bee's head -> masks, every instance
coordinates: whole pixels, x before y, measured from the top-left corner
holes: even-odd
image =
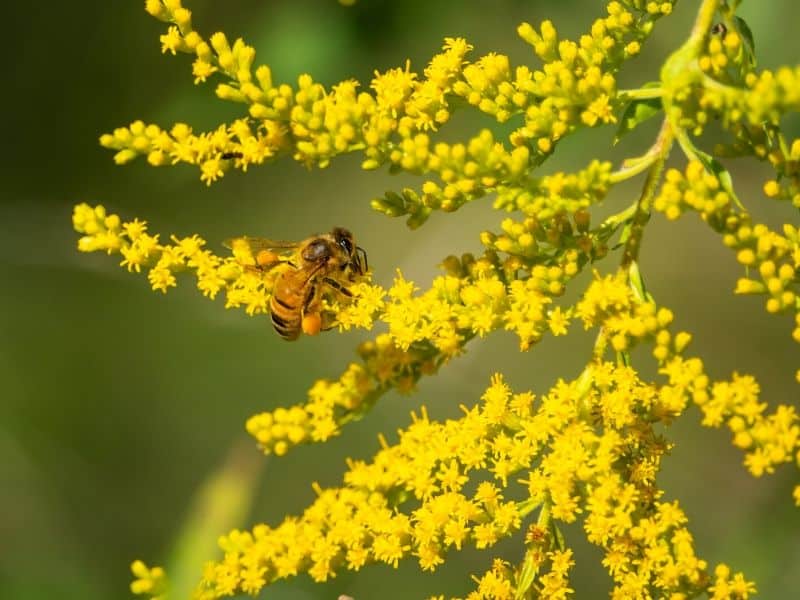
[[[335,242],[345,253],[348,257],[352,257],[354,249],[353,235],[346,229],[337,227],[332,232]]]
[[[345,254],[348,258],[348,262],[341,267],[344,268],[349,264],[357,274],[363,274],[366,270],[366,253],[359,247],[355,245],[352,233],[348,230],[343,228],[338,227],[333,229],[332,235],[336,244]]]

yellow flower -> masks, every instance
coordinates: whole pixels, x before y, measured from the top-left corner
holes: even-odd
[[[130,584],[132,594],[148,596],[153,600],[164,600],[167,589],[167,582],[165,573],[162,567],[158,567],[148,568],[141,560],[135,560],[131,566],[131,570],[136,579]]]
[[[177,27],[171,26],[165,35],[160,36],[160,40],[162,45],[162,53],[170,52],[171,54],[175,55],[177,50],[182,48],[182,44],[183,40]]]
[[[548,313],[548,325],[553,335],[566,335],[569,322],[569,317],[562,311],[560,307],[557,307]]]

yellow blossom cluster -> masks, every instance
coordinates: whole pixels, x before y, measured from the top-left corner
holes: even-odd
[[[795,207],[800,207],[800,140],[786,140],[779,127],[783,116],[797,111],[800,106],[798,87],[800,80],[800,70],[784,67],[774,71],[765,70],[757,73],[754,69],[753,41],[748,28],[740,32],[728,31],[723,35],[709,38],[706,54],[698,60],[699,67],[706,75],[701,97],[697,100],[701,111],[695,120],[705,123],[711,118],[721,118],[725,127],[734,135],[732,140],[717,144],[715,154],[722,156],[750,156],[769,162],[775,170],[776,178],[765,183],[764,192],[769,197],[790,200]],[[741,21],[734,22],[741,26]]]
[[[358,350],[362,363],[351,363],[337,380],[320,379],[309,389],[307,403],[257,414],[248,419],[246,427],[265,453],[281,456],[293,446],[304,443],[324,441],[340,433],[340,426],[364,415],[384,393],[391,389],[396,389],[402,393],[409,393],[423,374],[430,375],[435,373],[444,358],[433,349],[424,347],[402,350],[397,347],[388,334],[380,334],[372,341],[364,342]]]
[[[495,559],[490,569],[480,578],[473,576],[473,580],[477,583],[476,590],[467,596],[467,600],[510,600],[516,597],[517,592],[520,588],[518,581],[520,577],[514,571],[509,563],[500,559]],[[555,600],[564,600],[570,596],[574,590],[570,588],[568,579],[569,569],[574,565],[573,554],[570,549],[552,551],[542,554],[542,558],[547,561],[549,568],[546,572],[540,575],[538,579],[540,597]]]
[[[782,115],[797,111],[800,106],[800,68],[782,67],[775,72],[767,70],[746,75],[744,90],[726,88],[718,91],[713,85],[708,88],[707,96],[703,98],[701,105],[713,115],[723,116],[723,124],[732,124],[743,121],[753,124],[764,124],[779,125]]]
[[[573,174],[559,172],[539,178],[533,178],[516,186],[500,186],[493,206],[499,210],[519,211],[526,215],[545,221],[566,213],[572,214],[601,202],[609,192],[610,184],[611,163],[594,160],[584,169]]]
[[[712,582],[706,562],[696,557],[685,517],[676,502],[664,503],[654,480],[668,445],[654,430],[654,422],[668,422],[672,415],[661,409],[662,395],[672,395],[673,387],[662,388],[640,381],[632,369],[598,362],[576,381],[560,382],[538,401],[531,392],[512,393],[501,376],[496,375],[477,406],[463,406],[463,417],[443,422],[431,421],[423,407],[393,446],[382,439],[382,447],[371,461],[349,460],[343,488],[317,489],[318,497],[300,517],[290,517],[275,527],[259,525],[249,532],[233,531],[219,542],[225,557],[207,567],[196,597],[215,598],[241,591],[253,594],[269,583],[305,572],[322,582],[344,569],[357,570],[370,563],[396,564],[404,558],[414,556],[423,570],[433,570],[445,561],[447,552],[468,545],[484,549],[520,529],[525,518],[538,509],[538,518],[526,538],[532,551],[519,570],[499,561],[477,581],[478,587],[468,598],[512,598],[532,585],[561,598],[570,593],[566,573],[573,560],[556,525],[582,518],[588,539],[603,548],[615,585],[612,598],[638,597],[655,588],[660,595],[709,593]],[[527,497],[519,502],[504,500],[515,476],[524,473]],[[738,573],[730,584],[743,590],[728,597],[745,599],[754,587]],[[470,493],[468,483],[481,473],[489,475]]]
[[[171,24],[161,39],[162,52],[193,54],[195,84],[217,74],[226,80],[215,88],[219,98],[247,105],[247,115],[211,132],[195,134],[187,124],[179,123],[168,129],[138,121],[101,137],[101,145],[116,150],[115,160],[121,164],[143,155],[154,166],[183,162],[200,166],[202,180],[210,184],[232,167],[243,169],[287,153],[305,164],[325,167],[336,154],[363,150],[365,169],[374,169],[384,164],[413,173],[436,173],[441,181],[427,181],[423,187],[423,208],[452,210],[465,201],[493,191],[498,184],[512,182],[527,169],[551,153],[557,141],[581,125],[590,126],[615,122],[616,72],[627,58],[637,55],[657,18],[671,13],[673,2],[612,1],[606,5],[607,16],[594,21],[589,31],[577,41],[561,39],[552,23],[544,20],[538,31],[526,22],[518,31],[543,62],[542,69],[512,68],[507,56],[490,53],[471,63],[466,60],[471,47],[464,39],[446,39],[442,52],[434,56],[421,74],[411,71],[410,64],[375,74],[368,91],[358,91],[358,82],[346,80],[327,90],[308,75],[299,76],[296,86],[274,82],[268,65],[254,66],[255,50],[239,38],[232,43],[221,31],[206,39],[192,27],[192,13],[178,0],[147,0],[146,9],[152,16]],[[464,144],[433,143],[428,133],[449,121],[456,96],[502,122],[521,113],[525,122],[508,137],[514,150],[508,150],[485,131]]]
[[[337,381],[320,381],[309,391],[309,403],[254,416],[247,427],[267,452],[285,453],[289,446],[310,441],[323,441],[338,433],[340,425],[364,413],[387,389],[411,390],[421,375],[434,373],[442,363],[462,352],[466,341],[501,328],[517,333],[522,349],[527,349],[549,331],[556,335],[565,334],[569,323],[569,310],[548,309],[554,298],[564,294],[567,282],[580,272],[575,251],[564,254],[564,266],[537,266],[523,279],[510,279],[499,265],[496,257],[451,257],[444,262],[449,274],[435,278],[429,291],[416,296],[414,284],[399,274],[390,290],[364,282],[352,285],[353,300],[331,299],[326,303],[342,330],[354,327],[371,328],[377,318],[387,324],[389,332],[360,347],[363,365],[352,363]],[[221,257],[204,248],[206,242],[198,236],[183,238],[172,236],[173,244],[159,244],[159,236],[148,235],[146,223],[137,219],[123,223],[118,215],[108,214],[104,207],[76,206],[72,225],[82,235],[77,246],[84,252],[101,251],[122,256],[121,266],[138,273],[145,267],[152,289],[164,292],[177,285],[177,274],[193,271],[202,294],[212,299],[222,291],[228,308],[244,307],[249,315],[266,314],[277,275],[289,268],[287,260],[267,271],[255,268],[255,260],[248,248],[233,247],[233,256]]]
[[[109,254],[118,254],[122,257],[121,266],[138,273],[146,267],[149,281],[154,290],[166,293],[168,289],[177,285],[176,274],[183,272],[191,272],[196,276],[198,289],[208,298],[214,299],[220,291],[225,291],[227,308],[244,306],[249,315],[266,313],[270,293],[274,280],[281,269],[274,269],[265,273],[247,267],[240,257],[220,257],[205,248],[205,241],[196,235],[182,238],[171,236],[172,244],[160,244],[159,235],[149,235],[145,222],[137,219],[123,223],[118,215],[108,214],[103,206],[92,207],[84,203],[76,206],[73,215],[73,225],[76,231],[83,234],[78,243],[78,250],[85,252],[104,251]]]
[[[750,138],[749,133],[767,130],[779,127],[782,116],[800,109],[800,67],[781,67],[775,71],[754,69],[753,46],[748,30],[742,31],[729,30],[722,36],[708,36],[706,46],[696,62],[687,66],[681,73],[672,73],[667,85],[670,98],[668,113],[671,121],[695,135],[700,135],[709,123],[719,120],[723,126],[734,134],[736,141],[734,147],[756,146],[758,142]]]
[[[720,82],[734,84],[741,83],[742,75],[751,72],[751,66],[748,54],[750,50],[738,32],[725,30],[718,35],[709,36],[705,53],[698,59],[698,66],[702,71]]]
[[[676,219],[686,210],[698,211],[705,222],[722,235],[722,242],[736,253],[736,260],[747,269],[747,276],[739,278],[735,290],[737,294],[758,294],[766,297],[765,308],[769,313],[794,312],[796,325],[793,331],[793,338],[800,343],[800,296],[798,290],[800,267],[800,233],[795,225],[785,223],[782,235],[763,224],[754,224],[749,214],[735,207],[730,193],[724,189],[719,177],[706,171],[699,161],[689,162],[684,173],[672,168],[666,174],[664,183],[654,203],[654,208],[665,213],[669,219]]]
[[[738,224],[738,220],[732,212],[731,206],[733,202],[731,195],[724,189],[716,175],[708,172],[700,161],[690,161],[683,173],[676,169],[668,170],[659,194],[654,201],[653,207],[664,214],[669,220],[677,220],[687,209],[699,212],[704,220],[713,226],[722,227],[727,226],[728,217],[733,215],[732,224]]]
[[[669,378],[669,385],[664,387],[674,407],[681,408],[689,398],[700,408],[703,414],[702,425],[709,427],[718,427],[725,423],[732,432],[734,445],[748,452],[743,463],[754,476],[759,477],[766,473],[772,473],[777,465],[794,461],[800,468],[800,421],[794,407],[789,405],[778,405],[772,414],[766,414],[767,404],[760,401],[758,384],[752,376],[735,374],[730,381],[712,383],[705,373],[702,361],[698,358],[685,358],[676,355],[662,367],[661,372]]]
[[[654,479],[668,446],[653,430],[653,422],[667,423],[682,413],[690,396],[707,414],[703,424],[717,426],[726,418],[740,447],[756,446],[745,462],[754,474],[772,470],[775,464],[790,461],[800,439],[795,412],[785,407],[765,418],[750,377],[710,385],[699,360],[678,357],[688,338],[670,348],[671,359],[663,369],[670,383],[659,388],[640,381],[632,369],[599,362],[573,383],[560,382],[535,405],[532,393],[512,394],[500,376],[495,377],[478,407],[464,408],[464,417],[439,424],[430,420],[424,409],[393,447],[385,443],[372,462],[350,461],[342,489],[322,491],[300,519],[290,518],[275,529],[260,524],[250,533],[233,532],[220,542],[226,558],[207,568],[197,597],[212,598],[237,592],[255,593],[270,582],[305,571],[322,582],[341,568],[356,570],[371,562],[393,563],[413,554],[423,569],[434,569],[445,560],[446,551],[470,543],[483,549],[520,528],[523,517],[538,507],[552,520],[539,536],[555,537],[555,521],[570,523],[584,512],[587,537],[606,551],[604,562],[615,581],[614,598],[627,598],[642,593],[642,586],[654,586],[662,591],[739,590],[728,597],[746,598],[754,587],[738,573],[732,581],[717,579],[713,590],[705,562],[695,556],[685,517],[675,503],[662,503]],[[586,326],[605,328],[615,350],[628,349],[627,338],[653,339],[657,358],[664,363],[671,312],[639,301],[622,278],[596,278],[575,310]],[[353,399],[371,393],[364,369],[352,365],[340,382],[318,382],[310,392],[312,409],[305,414],[297,407],[255,416],[248,423],[248,430],[278,454],[309,436],[324,440],[331,432],[325,430],[326,415],[316,412],[328,398],[329,405],[353,409]],[[528,579],[498,563],[480,579],[472,598],[506,598]],[[553,564],[536,582],[541,589],[551,589],[554,597],[569,592],[564,567],[570,556],[555,550],[530,554],[537,573],[548,558]],[[518,503],[502,501],[511,477],[527,469],[528,500]],[[496,482],[482,482],[472,496],[462,494],[472,471],[486,471]],[[412,360],[384,335],[378,339],[401,362]],[[406,516],[396,510],[411,497],[423,503]],[[373,346],[363,351],[367,362],[381,352]]]
[[[759,132],[768,142],[773,149],[765,154],[775,170],[777,178],[767,181],[762,189],[767,197],[791,201],[793,207],[800,208],[800,139],[794,139],[790,146],[783,138],[779,131],[761,128]]]
[[[641,301],[625,283],[624,277],[618,275],[614,277],[607,277],[593,281],[587,289],[583,298],[576,306],[576,316],[581,319],[586,329],[602,325],[604,335],[616,352],[629,352],[632,347],[644,341],[650,341],[654,344],[653,355],[660,364],[685,350],[691,339],[690,333],[680,332],[673,336],[668,329],[673,319],[672,311],[666,308],[658,308],[653,301]]]

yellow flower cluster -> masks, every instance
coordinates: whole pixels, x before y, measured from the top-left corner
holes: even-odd
[[[752,594],[756,593],[755,583],[746,581],[740,572],[732,575],[730,568],[727,565],[721,564],[716,567],[714,574],[715,578],[714,585],[709,588],[710,596],[713,600],[726,600],[730,598],[739,598],[746,599]]]
[[[477,583],[477,589],[467,596],[467,600],[510,600],[520,597],[519,575],[515,574],[510,564],[500,559],[495,559],[490,569],[480,578],[473,576],[473,580]],[[571,549],[550,551],[542,555],[549,565],[549,571],[539,576],[538,581],[538,589],[541,598],[546,598],[552,600],[566,600],[574,591],[569,585],[568,577],[569,569],[574,565]]]
[[[549,331],[558,336],[567,332],[570,311],[547,310],[554,298],[564,294],[567,282],[579,273],[576,250],[563,254],[563,265],[535,266],[524,279],[510,278],[495,256],[450,258],[444,262],[449,274],[435,278],[429,291],[415,296],[415,285],[399,275],[389,290],[364,282],[353,284],[353,300],[329,299],[324,306],[333,313],[340,328],[371,328],[377,318],[388,325],[388,331],[360,348],[363,365],[351,364],[338,381],[320,381],[310,390],[308,403],[257,415],[248,422],[248,429],[267,452],[285,453],[291,445],[312,441],[323,441],[339,433],[339,425],[363,414],[388,388],[410,391],[421,375],[434,373],[442,363],[461,353],[466,342],[475,336],[482,336],[502,327],[519,335],[521,349],[527,349]],[[244,307],[249,315],[266,314],[277,275],[289,268],[287,261],[267,271],[255,268],[255,259],[248,248],[234,245],[232,257],[221,257],[204,248],[206,242],[196,235],[182,239],[172,235],[173,244],[159,244],[159,235],[148,235],[146,223],[137,219],[124,223],[118,215],[108,214],[102,206],[76,205],[72,224],[82,236],[77,245],[82,252],[103,251],[124,257],[120,264],[131,272],[146,269],[152,289],[164,292],[177,285],[177,274],[193,271],[202,294],[212,299],[221,292],[228,308]]]
[[[765,70],[757,72],[753,69],[752,44],[751,40],[743,40],[739,32],[729,31],[722,37],[710,36],[703,55],[699,57],[696,63],[669,81],[670,99],[670,121],[699,136],[708,124],[718,120],[735,135],[739,147],[754,145],[747,133],[753,129],[777,128],[783,116],[800,109],[800,67],[782,67],[775,71]]]
[[[664,214],[669,220],[675,220],[688,210],[698,211],[704,220],[717,229],[728,227],[729,217],[733,217],[729,222],[735,225],[739,223],[733,212],[731,206],[733,202],[730,193],[723,188],[718,177],[712,173],[708,172],[700,161],[689,161],[683,173],[676,169],[668,169],[664,182],[658,195],[654,200],[653,207]]]
[[[715,114],[724,114],[723,124],[745,121],[751,124],[762,124],[779,125],[783,115],[800,110],[800,67],[782,67],[775,72],[764,70],[758,74],[752,73],[745,78],[746,89],[742,91],[719,90],[716,95],[711,91],[703,101],[703,107],[713,110]]]
[[[74,208],[73,223],[75,230],[83,235],[78,242],[78,250],[85,252],[105,251],[109,254],[120,254],[123,259],[120,264],[129,271],[141,272],[142,268],[147,268],[148,279],[153,289],[165,293],[168,289],[177,285],[176,274],[183,272],[191,272],[196,276],[198,289],[208,298],[214,299],[220,291],[224,291],[227,308],[244,306],[249,315],[266,313],[272,286],[280,268],[265,272],[247,268],[246,262],[240,257],[220,257],[204,247],[206,242],[197,235],[181,238],[171,236],[172,244],[160,244],[159,235],[148,235],[146,223],[137,219],[123,223],[118,215],[108,214],[103,206],[92,207],[87,204],[79,204]]]
[[[342,308],[332,304],[340,328],[371,327],[376,317],[388,326],[388,333],[380,334],[359,348],[363,364],[351,364],[337,381],[320,380],[311,388],[307,403],[256,415],[248,421],[248,431],[254,435],[265,452],[285,453],[291,446],[310,441],[322,441],[338,433],[341,425],[364,414],[389,388],[409,393],[421,376],[435,373],[443,364],[462,352],[467,341],[501,328],[514,332],[519,336],[521,349],[526,350],[548,331],[556,335],[565,334],[569,323],[569,313],[558,308],[548,311],[552,298],[563,293],[566,282],[577,274],[577,268],[567,273],[557,267],[536,267],[526,280],[515,279],[508,284],[489,260],[466,255],[461,260],[451,257],[446,262],[450,274],[436,278],[428,292],[414,296],[415,286],[399,274],[388,292],[376,286],[366,286],[367,293],[354,288],[356,295],[351,304]]]
[[[609,179],[611,163],[594,160],[584,169],[573,174],[568,174],[561,172],[539,178],[533,178],[519,186],[501,186],[494,204],[495,208],[508,211],[517,211],[544,221],[564,213],[574,213],[601,202],[607,194],[611,183]]]
[[[790,200],[794,207],[800,208],[800,139],[795,139],[789,148],[780,132],[772,130],[769,137],[763,128],[758,132],[765,138],[774,149],[766,154],[769,161],[775,170],[777,177],[766,182],[763,189],[766,196],[777,199]]]
[[[727,31],[723,34],[718,36],[713,35],[709,37],[705,53],[698,59],[698,65],[701,70],[718,81],[728,83],[740,83],[743,71],[750,72],[747,56],[747,47],[739,34],[735,31]]]
[[[800,324],[800,296],[798,292],[798,273],[800,269],[800,233],[797,227],[787,223],[783,228],[783,235],[772,230],[763,224],[753,224],[749,214],[736,209],[733,204],[731,196],[723,187],[718,177],[706,171],[700,162],[694,161],[688,164],[684,173],[674,169],[668,170],[662,188],[654,203],[654,208],[665,213],[669,219],[677,219],[685,210],[696,210],[708,224],[722,235],[723,243],[736,252],[736,260],[747,269],[758,276],[761,280],[747,276],[739,279],[735,291],[739,294],[758,294],[766,296],[766,310],[771,313],[795,312],[796,323]],[[800,327],[794,327],[793,338],[800,343]]]
[[[570,591],[566,574],[571,562],[571,551],[562,547],[556,522],[570,523],[583,514],[588,539],[606,550],[604,562],[615,580],[614,598],[640,597],[655,588],[660,595],[710,593],[711,579],[704,561],[696,557],[684,514],[676,503],[662,503],[654,479],[668,446],[654,429],[654,422],[667,422],[675,415],[661,406],[675,392],[672,386],[661,388],[640,381],[631,369],[598,362],[575,382],[560,382],[538,401],[530,392],[513,394],[500,375],[495,376],[478,406],[462,407],[463,417],[441,423],[430,420],[424,408],[407,429],[401,430],[395,446],[382,439],[382,447],[370,462],[350,460],[342,488],[317,489],[318,499],[299,517],[290,517],[277,526],[258,525],[250,532],[233,531],[219,543],[226,556],[207,568],[196,597],[215,598],[241,591],[253,594],[269,583],[305,572],[322,582],[342,569],[355,570],[377,561],[395,566],[402,559],[414,555],[423,570],[433,570],[444,561],[447,551],[469,545],[484,549],[520,529],[527,515],[539,508],[539,519],[527,536],[533,552],[519,570],[501,561],[476,581],[479,587],[468,598],[514,598],[533,585],[555,597],[566,597]],[[514,475],[527,471],[527,498],[520,502],[504,500]],[[745,590],[735,598],[745,598],[754,588],[738,573],[730,584]],[[481,471],[491,475],[469,494],[467,485]],[[413,499],[409,513],[400,509]]]
[[[658,308],[653,301],[642,301],[636,297],[631,288],[627,286],[623,274],[594,280],[587,289],[583,298],[576,306],[576,314],[582,321],[586,329],[602,326],[604,337],[609,340],[613,349],[617,352],[629,352],[632,347],[644,341],[653,342],[653,355],[660,364],[686,349],[691,337],[687,332],[681,332],[673,336],[668,329],[673,319],[673,313],[667,308]]]
[[[663,368],[671,382],[660,389],[639,381],[633,370],[601,362],[590,367],[586,375],[569,384],[561,382],[535,405],[532,393],[512,394],[500,376],[495,377],[478,407],[464,409],[464,417],[442,423],[431,422],[424,410],[393,447],[385,443],[372,462],[350,461],[344,489],[319,491],[319,498],[300,519],[289,519],[275,529],[259,525],[250,533],[234,532],[222,540],[225,559],[207,569],[197,597],[212,598],[240,591],[253,594],[268,583],[306,570],[313,579],[324,581],[339,568],[358,569],[371,562],[394,564],[408,555],[416,556],[422,569],[433,569],[444,561],[444,552],[469,542],[482,549],[520,528],[523,517],[539,506],[554,521],[572,522],[583,512],[588,539],[606,549],[605,563],[615,580],[614,597],[627,598],[652,585],[664,591],[709,589],[705,562],[695,556],[683,514],[676,504],[661,503],[654,479],[667,446],[647,423],[669,422],[684,410],[689,394],[706,411],[706,425],[717,425],[727,417],[741,447],[750,433],[757,449],[748,456],[747,466],[772,471],[772,464],[790,461],[799,437],[794,412],[783,406],[773,417],[762,417],[764,406],[743,395],[742,378],[712,386],[710,395],[702,392],[710,386],[698,360],[684,362],[678,355],[689,339],[669,345],[670,312],[637,300],[622,278],[596,278],[575,310],[587,326],[604,327],[615,349],[628,348],[630,339],[654,339],[658,360],[673,359]],[[309,409],[282,409],[251,418],[247,427],[265,447],[281,455],[291,444],[330,436],[338,424],[332,413],[337,407],[353,411],[375,391],[367,373],[384,379],[419,376],[401,369],[426,360],[398,349],[388,333],[362,350],[368,370],[353,364],[339,382],[318,382],[311,391]],[[474,598],[507,597],[527,580],[499,563],[478,581]],[[536,572],[548,558],[551,567],[536,584],[562,598],[569,590],[565,576],[570,554],[556,550],[536,554]],[[529,499],[519,504],[502,500],[511,476],[526,469]],[[483,482],[471,497],[462,494],[473,470],[488,472],[497,483]],[[423,504],[407,516],[395,510],[412,496]],[[403,279],[393,287],[411,293],[413,287]],[[731,584],[753,589],[739,574]],[[538,535],[555,536],[555,530],[546,527]],[[386,370],[387,355],[398,361]],[[766,456],[774,461],[768,465],[756,462]],[[712,409],[721,417],[713,421]]]
[[[718,427],[725,423],[733,434],[733,444],[747,452],[744,464],[753,475],[758,477],[766,473],[772,473],[777,465],[794,461],[800,468],[800,454],[796,454],[800,447],[800,420],[793,405],[778,405],[772,414],[765,414],[768,405],[759,400],[759,386],[753,377],[735,374],[730,381],[711,383],[709,377],[704,373],[702,361],[696,358],[675,357],[660,369],[669,379],[671,396],[680,403],[689,397],[700,407],[704,416],[702,424],[708,427]]]
[[[722,156],[752,156],[760,160],[768,160],[775,170],[776,178],[767,182],[763,189],[768,197],[791,200],[794,206],[800,207],[800,140],[787,141],[779,129],[781,118],[786,114],[797,111],[800,106],[800,96],[797,91],[800,78],[800,70],[784,67],[775,72],[767,70],[758,73],[754,71],[753,43],[749,32],[726,31],[722,36],[710,36],[705,54],[698,61],[699,68],[709,77],[703,79],[704,89],[698,101],[701,111],[696,118],[698,124],[707,122],[710,117],[722,118],[724,125],[733,135],[733,140],[715,146],[715,154]]]
[[[581,125],[590,126],[615,122],[613,111],[617,106],[615,73],[626,59],[638,54],[656,19],[671,12],[673,2],[612,1],[607,4],[607,16],[596,20],[579,41],[559,40],[554,24],[545,20],[538,31],[526,22],[518,30],[545,64],[538,71],[522,65],[513,70],[507,56],[491,53],[471,63],[465,58],[472,47],[463,39],[446,39],[442,52],[433,57],[421,75],[411,71],[409,64],[376,74],[367,91],[358,92],[358,82],[346,80],[327,90],[307,75],[300,76],[296,86],[274,83],[268,65],[254,66],[255,50],[238,38],[233,44],[219,31],[206,39],[193,28],[191,12],[178,0],[146,0],[146,11],[171,25],[161,38],[162,52],[193,54],[193,72],[197,84],[216,74],[227,80],[216,87],[217,97],[247,105],[247,116],[207,133],[194,134],[188,124],[178,123],[168,130],[138,121],[101,137],[101,145],[116,150],[115,160],[121,164],[144,154],[153,166],[184,162],[200,166],[202,180],[210,184],[233,166],[243,169],[287,153],[305,164],[325,167],[336,154],[363,150],[365,169],[374,169],[384,164],[413,173],[435,173],[442,181],[426,181],[420,200],[412,206],[398,206],[389,199],[377,199],[373,205],[390,214],[409,214],[413,225],[425,220],[423,214],[433,209],[453,210],[464,202],[493,191],[500,184],[510,184],[552,152],[557,141]],[[433,143],[428,133],[450,120],[452,97],[459,97],[502,122],[521,113],[525,122],[508,137],[514,150],[507,149],[486,130],[465,144]]]
[[[388,334],[380,334],[373,341],[363,342],[358,351],[363,363],[351,363],[337,380],[319,379],[308,392],[308,402],[255,415],[248,420],[246,426],[248,432],[253,435],[264,452],[282,456],[293,446],[304,443],[324,441],[339,434],[341,426],[364,415],[388,389],[396,389],[402,393],[410,393],[421,376],[435,373],[444,358],[433,349],[422,347],[403,350],[399,349]]]

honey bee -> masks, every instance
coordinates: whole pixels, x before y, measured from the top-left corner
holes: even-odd
[[[363,248],[355,244],[352,234],[344,228],[336,227],[329,233],[312,236],[298,242],[278,241],[254,237],[241,237],[228,240],[223,244],[232,249],[246,247],[254,258],[255,268],[266,271],[280,264],[288,264],[288,268],[277,275],[270,300],[269,310],[273,327],[284,340],[291,341],[297,339],[301,332],[314,335],[323,328],[322,317],[319,307],[326,286],[348,297],[353,295],[341,282],[352,280],[353,275],[363,275],[368,270],[367,255]],[[288,261],[280,256],[292,251]]]

